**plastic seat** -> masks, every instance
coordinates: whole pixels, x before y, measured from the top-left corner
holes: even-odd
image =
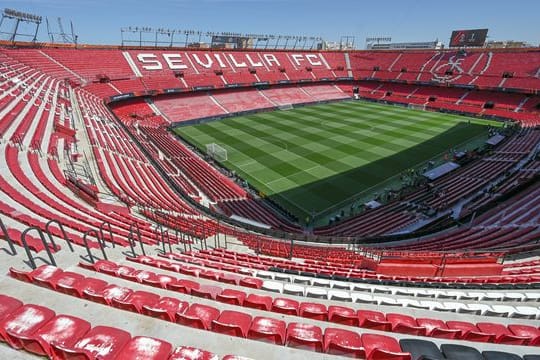
[[[308,302],[304,302],[300,304],[299,311],[299,315],[303,317],[319,320],[326,321],[328,317],[328,312],[327,308],[324,304],[312,303]]]
[[[293,295],[298,296],[304,296],[305,288],[302,286],[294,284],[284,284],[283,287],[283,291],[282,289],[283,294]],[[264,284],[263,287],[264,289]]]
[[[219,360],[219,357],[215,354],[208,351],[192,347],[185,346],[181,346],[176,348],[167,360]]]
[[[328,308],[328,319],[329,321],[345,325],[358,326],[359,322],[357,311],[347,307],[330,305]]]
[[[0,321],[9,315],[18,308],[20,308],[24,304],[20,301],[12,297],[0,294]]]
[[[377,300],[371,295],[367,294],[356,293],[352,293],[351,295],[353,300],[353,302],[357,303],[376,304],[377,304]]]
[[[220,311],[213,307],[201,304],[195,304],[190,305],[188,309],[183,313],[176,313],[175,318],[176,322],[180,324],[200,329],[210,330],[211,328],[212,321],[218,318]]]
[[[382,312],[370,310],[358,310],[359,326],[365,328],[384,331],[391,331],[391,323],[387,320],[385,315]]]
[[[53,342],[62,346],[66,346],[71,347],[84,335],[90,330],[91,326],[89,322],[75,317],[64,315],[60,315],[53,318],[37,330],[32,335],[26,336],[19,336],[22,345],[26,351],[43,356],[53,357],[53,351],[50,345]]]
[[[373,296],[373,298],[376,302],[378,305],[393,306],[402,306],[399,302],[399,300],[395,298],[391,297],[381,296]]]
[[[57,291],[73,296],[79,297],[79,298],[83,297],[83,292],[86,291],[97,293],[101,292],[108,285],[104,280],[93,278],[88,277],[70,285],[61,284],[57,284]]]
[[[203,298],[215,300],[217,296],[217,295],[221,294],[223,290],[221,287],[212,285],[200,285],[199,288],[195,289],[195,288],[191,289],[191,295]]]
[[[411,339],[402,339],[398,341],[402,350],[402,351],[410,353],[413,360],[414,359],[445,360],[444,356],[441,352],[436,344],[432,342],[427,340]]]
[[[181,293],[190,294],[193,289],[198,289],[200,286],[200,284],[194,281],[189,280],[185,279],[180,279],[175,282],[168,284],[168,289],[171,290],[176,291]]]
[[[91,359],[97,358],[105,360],[114,359],[119,356],[123,348],[131,338],[128,332],[115,328],[104,326],[97,326],[92,329],[71,347],[63,346],[55,343],[51,344],[54,353],[61,359],[80,358],[85,356]]]
[[[426,328],[419,326],[415,319],[411,316],[393,313],[388,313],[386,316],[387,321],[391,323],[391,330],[394,332],[403,333],[411,335],[423,336],[426,332]]]
[[[323,287],[330,288],[331,286],[331,282],[329,279],[313,278],[311,281],[311,285],[314,286],[319,287]]]
[[[483,356],[479,351],[472,347],[462,345],[452,344],[441,344],[441,351],[448,360],[484,360]]]
[[[481,332],[494,334],[495,335],[494,339],[495,343],[521,345],[525,344],[528,341],[528,337],[515,335],[505,326],[501,324],[484,322],[476,323],[476,326]]]
[[[362,334],[361,338],[365,351],[367,360],[410,360],[411,356],[410,353],[404,352],[395,338],[387,336],[374,334]]]
[[[355,332],[347,330],[334,328],[326,328],[324,334],[324,352],[335,355],[340,355],[357,358],[364,358],[365,354],[360,335]]]
[[[311,287],[307,287],[305,290],[305,295],[306,297],[322,299],[327,299],[328,297],[328,290],[324,288]]]
[[[511,314],[511,317],[514,318],[535,319],[540,315],[540,311],[536,308],[531,306],[515,306],[515,312]]]
[[[506,317],[510,317],[516,310],[514,307],[506,305],[491,305],[491,309],[487,310],[484,314],[486,316]]]
[[[296,276],[294,277],[293,278],[293,283],[299,284],[310,285],[311,283],[312,278],[310,277],[300,276]]]
[[[226,310],[221,312],[218,318],[212,321],[212,331],[223,334],[245,338],[251,324],[252,318],[250,315],[241,312]]]
[[[43,280],[38,277],[34,278],[34,282],[42,286],[50,288],[56,290],[59,285],[61,286],[68,287],[72,286],[78,282],[83,280],[84,276],[80,274],[72,272],[66,271],[59,271],[53,275],[48,278]]]
[[[283,293],[284,286],[282,283],[274,281],[265,280],[262,285],[261,288],[262,289],[273,292],[279,293]]]
[[[273,279],[273,273],[269,271],[268,271],[261,270],[257,271],[256,275],[258,278],[267,279]]]
[[[243,306],[246,307],[262,310],[270,311],[270,310],[272,306],[272,299],[270,296],[266,296],[254,294],[248,294],[248,295],[244,301]]]
[[[119,355],[114,360],[131,360],[135,359],[156,360],[167,359],[172,351],[172,345],[168,342],[158,339],[150,337],[139,336],[131,339],[122,349]]]
[[[536,346],[540,345],[540,331],[538,328],[528,325],[522,325],[512,324],[508,325],[508,329],[515,335],[522,337],[526,337],[528,339],[526,343],[527,345],[531,345]]]
[[[150,306],[148,305],[143,305],[141,312],[142,314],[170,321],[175,321],[176,313],[183,313],[188,307],[188,303],[175,298],[167,297],[161,297],[158,302]]]
[[[416,318],[418,325],[426,328],[426,336],[436,337],[438,338],[455,339],[461,335],[461,330],[457,329],[449,329],[445,322],[439,319]]]
[[[115,307],[124,310],[141,313],[144,306],[153,306],[160,300],[160,296],[156,294],[144,291],[137,290],[137,291],[132,292],[123,299],[122,300],[114,298],[111,299],[111,304]]]
[[[323,352],[323,344],[322,340],[323,336],[321,328],[315,325],[298,323],[292,322],[287,326],[286,337],[286,345],[290,347],[315,351],[319,352]]]
[[[284,321],[270,318],[262,317],[254,317],[249,329],[247,337],[251,339],[263,341],[272,343],[280,345],[284,345],[286,330],[286,325]]]
[[[246,277],[241,279],[239,285],[246,287],[259,289],[262,287],[263,281],[260,279],[250,277]]]
[[[286,298],[276,298],[273,302],[271,311],[278,313],[290,315],[298,315],[299,306],[299,302],[295,300]]]
[[[484,342],[492,342],[495,337],[495,333],[486,333],[477,328],[474,324],[462,321],[447,321],[446,323],[449,329],[457,329],[461,331],[460,338],[466,340]]]
[[[482,354],[485,360],[522,360],[522,357],[515,354],[511,353],[496,351],[483,351]]]
[[[351,302],[353,299],[350,293],[346,291],[341,290],[331,289],[332,290],[328,290],[328,299],[331,300],[344,301]]]
[[[0,340],[8,343],[12,347],[16,349],[22,348],[22,344],[21,339],[26,339],[32,336],[36,330],[45,324],[55,316],[54,311],[42,306],[30,304],[26,304],[13,310],[10,314],[4,317],[2,321],[0,321]]]
[[[246,293],[242,291],[231,289],[224,289],[220,294],[216,295],[216,300],[225,303],[242,306],[244,301],[246,297]]]

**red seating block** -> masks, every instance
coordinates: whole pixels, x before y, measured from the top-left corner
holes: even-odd
[[[460,336],[461,331],[458,329],[449,329],[445,322],[439,319],[417,318],[416,321],[419,326],[426,328],[426,336],[430,336],[439,338],[454,339]]]
[[[224,289],[220,294],[216,295],[216,300],[221,302],[242,306],[246,297],[246,293],[242,291],[231,289]]]
[[[383,335],[369,334],[362,334],[361,338],[365,351],[367,360],[410,360],[412,356],[408,353],[403,353],[398,342],[395,338]]]
[[[200,329],[210,330],[211,328],[212,321],[218,318],[220,311],[213,307],[205,305],[199,304],[193,304],[183,313],[176,313],[176,322],[180,324]]]
[[[251,324],[252,318],[250,315],[240,312],[227,310],[223,310],[218,318],[212,321],[212,331],[220,333],[240,337],[246,337],[248,331]]]
[[[322,340],[323,336],[321,328],[317,326],[308,324],[296,323],[288,323],[286,335],[286,345],[290,347],[312,350],[312,351],[323,352],[323,344]]]
[[[529,339],[525,344],[536,346],[540,346],[540,329],[529,325],[520,325],[512,324],[508,325],[508,329],[514,334],[518,336],[526,337]]]
[[[138,290],[130,293],[126,297],[122,299],[112,298],[111,303],[113,306],[124,310],[141,313],[143,306],[153,306],[159,301],[160,297],[159,295],[152,293]]]
[[[285,339],[286,329],[286,325],[284,321],[270,318],[262,317],[255,317],[252,322],[247,336],[248,338],[263,341],[265,341],[280,345],[283,345]]]
[[[326,328],[324,335],[324,351],[330,354],[347,356],[357,358],[364,358],[365,354],[360,335],[355,332],[347,330],[334,328]]]

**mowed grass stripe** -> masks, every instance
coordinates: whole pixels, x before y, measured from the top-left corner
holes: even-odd
[[[300,217],[312,211],[321,211],[387,179],[483,132],[483,128],[466,123],[485,123],[451,115],[417,111],[377,104],[354,102],[344,102],[332,104],[311,106],[287,111],[278,111],[226,119],[205,124],[178,128],[177,132],[204,151],[207,143],[216,142],[227,149],[229,161],[224,164],[235,170],[252,184]]]

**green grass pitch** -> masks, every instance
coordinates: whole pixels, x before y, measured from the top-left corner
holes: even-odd
[[[443,154],[453,148],[487,135],[486,125],[495,123],[454,115],[412,110],[405,108],[372,103],[349,101],[297,108],[289,111],[278,111],[231,118],[204,124],[178,127],[175,132],[205,153],[207,144],[216,143],[228,150],[228,160],[223,165],[236,172],[261,192],[303,220],[308,214],[319,214],[355,198],[391,178],[395,178],[402,172]]]

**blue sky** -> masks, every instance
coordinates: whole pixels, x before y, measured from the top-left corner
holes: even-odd
[[[367,36],[391,36],[394,41],[428,41],[438,39],[447,45],[452,29],[489,28],[489,40],[524,40],[538,47],[540,39],[540,0],[447,0],[443,1],[433,0],[374,1],[354,0],[157,0],[18,0],[2,2],[1,6],[48,17],[56,23],[56,16],[63,17],[65,28],[72,19],[80,43],[105,44],[120,44],[120,27],[135,26],[144,26],[207,31],[320,36],[329,41],[339,41],[341,35],[355,35],[357,47],[363,48]],[[40,32],[40,40],[47,40],[47,34],[44,25]],[[4,23],[2,30],[7,29]]]

